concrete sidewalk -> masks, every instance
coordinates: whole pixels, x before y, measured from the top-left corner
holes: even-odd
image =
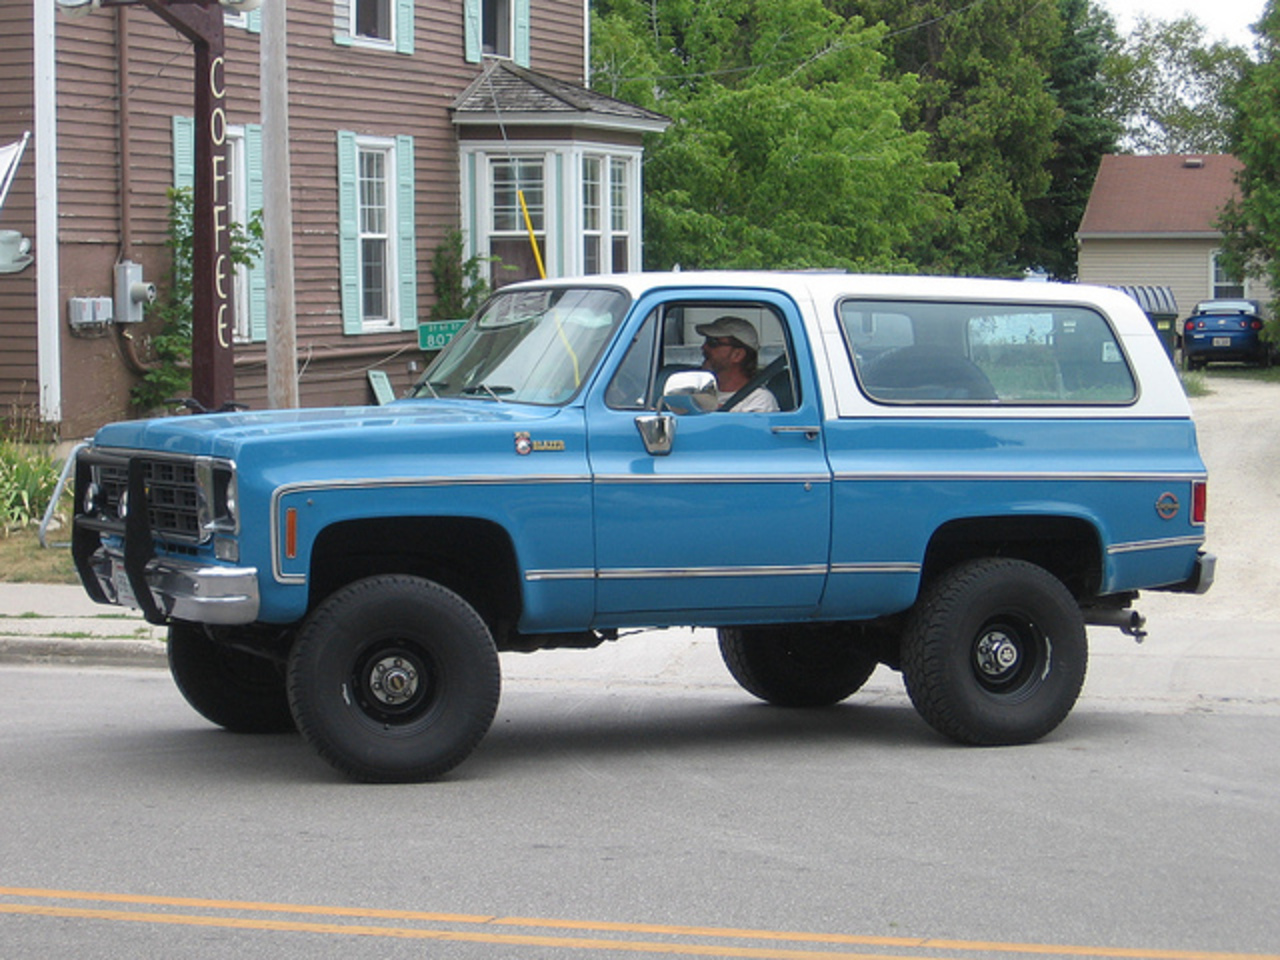
[[[165,666],[164,628],[150,626],[138,611],[94,603],[82,587],[74,585],[0,583],[0,663],[65,663],[83,665]]]

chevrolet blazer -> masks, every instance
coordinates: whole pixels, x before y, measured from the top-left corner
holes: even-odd
[[[1139,306],[1121,292],[1085,286],[901,276],[680,272],[521,283],[501,288],[436,358],[410,394],[384,406],[218,413],[109,424],[78,457],[73,551],[84,586],[97,602],[133,606],[169,629],[170,672],[189,703],[210,721],[240,732],[298,729],[327,762],[359,781],[416,781],[437,778],[465,759],[488,730],[499,700],[501,652],[599,645],[624,629],[678,625],[715,627],[728,672],[752,695],[784,707],[827,707],[855,693],[881,662],[899,671],[919,715],[944,736],[969,744],[1029,743],[1054,730],[1073,708],[1086,674],[1086,623],[1143,632],[1134,604],[1140,590],[1203,592],[1213,582],[1214,557],[1204,552],[1206,479],[1187,402],[1166,352]],[[730,392],[711,357],[722,348],[748,382]],[[751,413],[733,409],[752,393]]]

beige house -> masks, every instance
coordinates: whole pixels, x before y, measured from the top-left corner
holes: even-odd
[[[1078,234],[1080,282],[1116,286],[1153,286],[1170,288],[1176,298],[1180,317],[1186,317],[1200,300],[1244,297],[1266,301],[1272,296],[1263,283],[1227,276],[1217,262],[1222,236],[1215,224],[1226,202],[1238,192],[1234,177],[1242,165],[1230,155],[1104,156]]]

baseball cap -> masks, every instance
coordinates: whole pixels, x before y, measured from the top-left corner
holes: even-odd
[[[756,330],[751,323],[742,318],[733,316],[722,316],[710,323],[696,325],[695,330],[698,334],[707,337],[730,337],[752,350],[758,353],[759,349],[759,342]]]

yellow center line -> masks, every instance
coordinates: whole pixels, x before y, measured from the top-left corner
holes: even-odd
[[[371,908],[343,907],[0,886],[0,896],[41,900],[74,900],[156,907],[179,907],[228,911],[352,918],[603,933],[821,944],[842,947],[871,947],[960,952],[1015,953],[1047,956],[1117,958],[1124,960],[1280,960],[1280,954],[1260,954],[1038,944],[777,931],[772,930],[512,917]],[[692,956],[765,958],[780,960],[938,960],[901,954],[880,954],[646,941],[379,926],[99,909],[12,903],[0,905],[0,914],[42,916],[269,931],[280,931],[551,947]]]

